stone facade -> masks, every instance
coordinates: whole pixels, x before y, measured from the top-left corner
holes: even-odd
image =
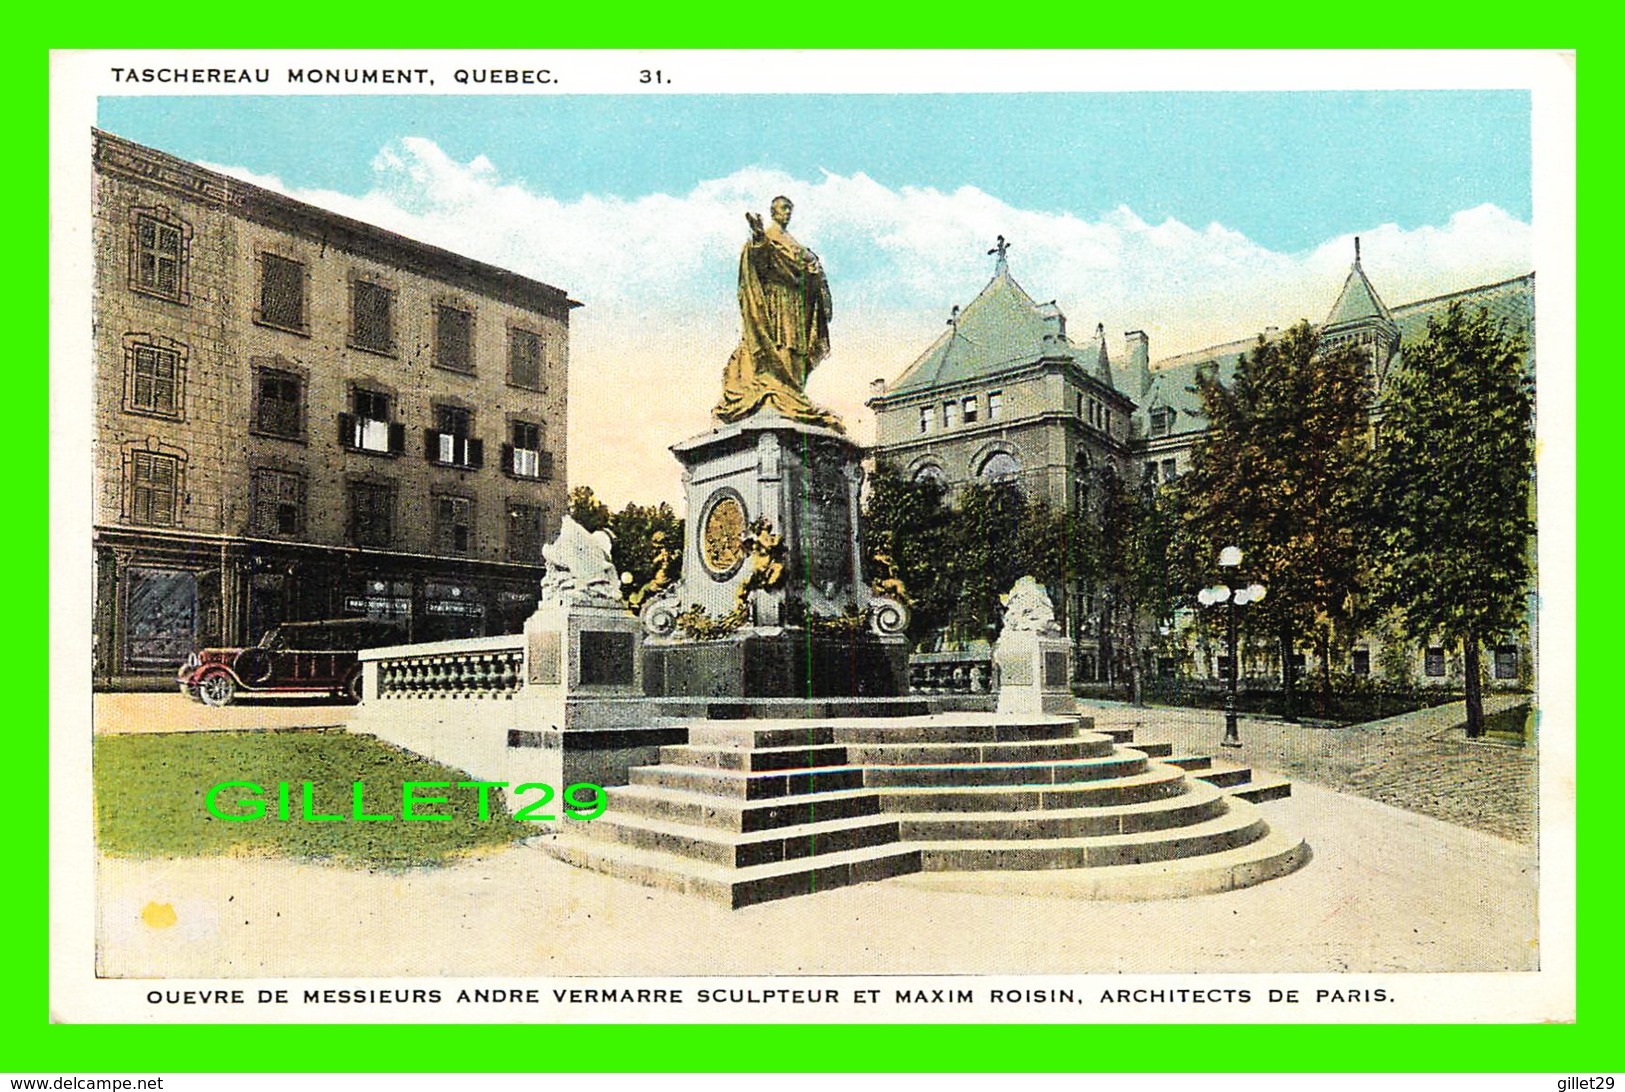
[[[101,683],[166,677],[196,645],[250,643],[275,621],[366,614],[404,618],[416,640],[516,632],[534,606],[542,547],[567,506],[564,480],[569,297],[558,289],[208,171],[100,131],[95,138],[94,208],[96,675]]]
[[[948,329],[890,386],[878,380],[868,404],[877,413],[877,460],[912,476],[933,475],[953,489],[971,480],[1013,480],[1027,496],[1073,512],[1090,505],[1088,469],[1111,463],[1125,481],[1167,484],[1189,471],[1192,449],[1208,427],[1195,380],[1203,372],[1229,383],[1242,356],[1279,328],[1151,363],[1148,338],[1140,331],[1127,332],[1122,352],[1112,360],[1103,327],[1088,344],[1067,339],[1065,318],[1054,303],[1037,304],[1013,281],[1001,254],[993,281],[962,311],[956,308]],[[1340,294],[1318,331],[1327,344],[1353,343],[1368,349],[1374,394],[1392,369],[1403,366],[1404,347],[1422,340],[1431,317],[1442,316],[1453,301],[1487,309],[1529,340],[1534,367],[1534,274],[1388,307],[1364,270],[1357,254]],[[1333,670],[1459,688],[1462,684],[1460,651],[1409,647],[1370,633]],[[1088,588],[1057,589],[1056,607],[1074,644],[1080,679],[1107,680]],[[1171,626],[1164,653],[1147,665],[1153,677],[1186,672],[1217,679],[1220,651],[1197,643],[1186,611]],[[1492,641],[1485,648],[1486,668],[1497,686],[1528,686],[1533,677],[1535,594],[1530,591],[1529,636]],[[1243,673],[1264,676],[1276,671],[1273,648],[1242,653]],[[1000,464],[1012,474],[989,473],[989,462],[1002,452],[1014,462]],[[1319,670],[1312,653],[1306,653],[1305,672]],[[965,405],[975,405],[976,421],[966,421]]]

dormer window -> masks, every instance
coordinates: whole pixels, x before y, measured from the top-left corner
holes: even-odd
[[[1169,408],[1159,408],[1151,411],[1149,419],[1151,437],[1167,436],[1171,433],[1176,411]]]

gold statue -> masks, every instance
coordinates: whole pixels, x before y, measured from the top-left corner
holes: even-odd
[[[740,254],[738,295],[742,322],[741,341],[725,367],[722,398],[712,413],[725,423],[740,420],[767,406],[791,420],[843,430],[837,416],[807,400],[804,390],[808,375],[829,353],[829,324],[832,308],[827,278],[817,255],[797,242],[787,231],[794,204],[782,195],[771,201],[772,224],[765,227],[759,214],[745,213],[752,235]]]

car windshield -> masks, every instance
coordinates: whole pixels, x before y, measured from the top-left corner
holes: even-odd
[[[282,638],[281,627],[275,627],[265,632],[261,639],[258,643],[258,647],[265,649],[281,647],[282,643]]]

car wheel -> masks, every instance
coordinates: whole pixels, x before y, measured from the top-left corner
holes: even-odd
[[[363,688],[363,674],[359,671],[350,678],[346,684],[344,693],[350,702],[357,704],[361,703]]]
[[[228,674],[218,673],[207,677],[200,681],[197,688],[198,697],[206,705],[213,707],[223,707],[229,705],[235,696],[236,684]]]

